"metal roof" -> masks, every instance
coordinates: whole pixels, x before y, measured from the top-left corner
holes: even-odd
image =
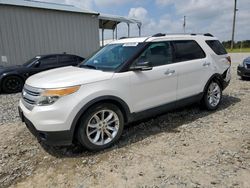
[[[48,2],[44,2],[36,0],[0,0],[0,5],[4,5],[19,6],[35,8],[46,9],[72,12],[90,14],[99,15],[99,28],[104,29],[115,29],[117,25],[118,24],[122,22],[129,24],[137,24],[139,28],[143,24],[138,20],[120,16],[115,15],[103,14],[99,14],[98,12],[92,11],[89,10],[76,7],[73,5]]]
[[[80,13],[91,14],[99,15],[99,13],[93,11],[85,10],[87,9],[78,8],[72,5],[55,3],[50,2],[46,2],[30,0],[0,0],[0,5],[6,5],[19,6],[37,8],[46,9],[63,11],[74,12]]]
[[[100,22],[99,23],[99,27],[105,29],[113,29],[117,26],[116,25],[122,22],[129,24],[136,24],[140,27],[142,24],[142,22],[138,20],[129,18],[128,17],[124,17],[115,15],[104,14],[100,14],[99,17]]]

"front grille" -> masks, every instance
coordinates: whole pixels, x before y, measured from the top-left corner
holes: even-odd
[[[250,63],[245,65],[248,67],[246,68],[250,69]]]
[[[24,105],[27,109],[31,110],[33,109],[35,104],[36,104],[39,97],[42,91],[42,89],[35,88],[27,85],[24,85],[24,87],[22,93],[22,100]]]

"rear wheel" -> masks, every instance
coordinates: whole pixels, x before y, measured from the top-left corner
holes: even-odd
[[[109,147],[118,140],[122,133],[124,125],[124,121],[123,114],[117,106],[107,103],[102,104],[97,104],[92,107],[84,114],[80,120],[79,124],[78,133],[78,141],[86,148],[90,150],[95,151],[102,150]]]
[[[202,100],[203,106],[208,110],[213,110],[217,109],[221,101],[222,95],[222,90],[220,84],[216,81],[212,81],[207,87]]]
[[[13,93],[20,92],[22,90],[24,82],[20,77],[16,76],[9,76],[5,78],[4,79],[2,83],[2,86],[3,92],[8,93]]]

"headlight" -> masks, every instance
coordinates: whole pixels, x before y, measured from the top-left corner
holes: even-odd
[[[73,93],[74,93],[79,90],[80,86],[75,86],[71,87],[64,88],[50,89],[45,89],[41,94],[37,102],[37,105],[41,106],[53,104],[55,102],[61,97],[69,95]]]
[[[249,61],[244,61],[243,64],[244,67],[247,68],[247,64],[249,64]]]

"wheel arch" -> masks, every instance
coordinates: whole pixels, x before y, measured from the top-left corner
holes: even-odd
[[[210,77],[205,86],[203,90],[203,92],[204,94],[206,90],[211,82],[212,81],[214,80],[217,81],[220,85],[223,90],[223,79],[221,75],[217,73],[215,74],[214,74]]]
[[[76,131],[77,130],[79,125],[78,124],[81,117],[83,116],[85,112],[93,106],[99,103],[110,103],[116,105],[121,111],[124,116],[125,123],[129,122],[130,116],[130,110],[127,104],[123,100],[118,97],[114,96],[103,96],[94,99],[89,102],[81,108],[74,118],[72,123],[71,126],[70,130],[72,137],[72,141],[75,137]]]

